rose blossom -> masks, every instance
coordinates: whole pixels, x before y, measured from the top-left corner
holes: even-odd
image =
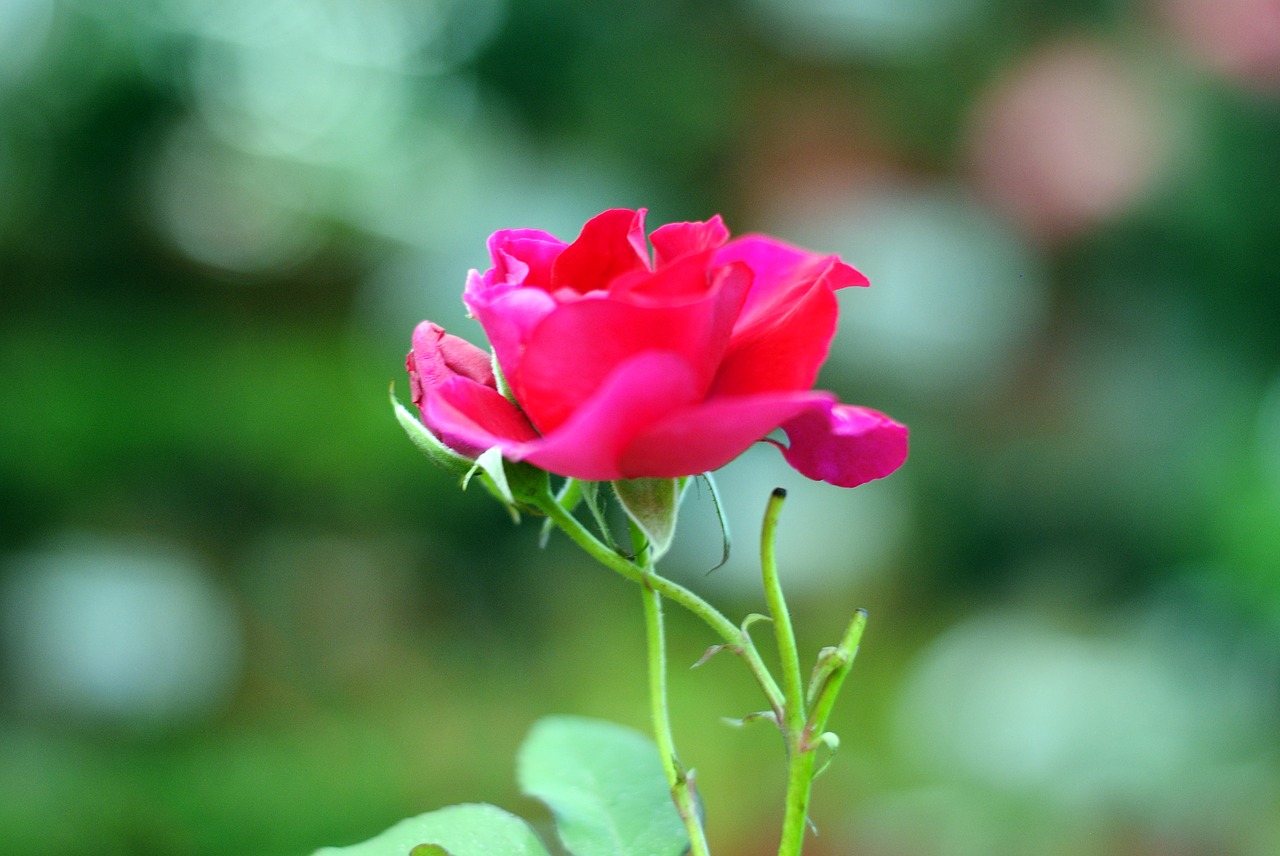
[[[705,222],[667,224],[651,233],[652,261],[643,228],[644,210],[612,209],[592,218],[570,245],[539,229],[500,230],[489,238],[492,268],[469,273],[463,300],[487,334],[512,400],[501,394],[487,353],[428,321],[416,327],[407,361],[414,401],[426,427],[446,445],[469,457],[496,446],[508,460],[525,461],[550,472],[586,480],[689,476],[720,468],[778,427],[786,433],[787,445],[773,441],[791,465],[808,477],[848,488],[890,474],[907,455],[907,428],[874,410],[838,403],[833,393],[811,390],[836,327],[838,288],[869,285],[867,278],[835,256],[810,253],[763,235],[732,239],[718,215]]]

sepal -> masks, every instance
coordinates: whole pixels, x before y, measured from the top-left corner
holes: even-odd
[[[732,541],[729,524],[717,485],[711,473],[707,471],[699,476],[707,486],[718,518],[722,533],[722,560],[707,573],[714,571],[726,564],[730,558]]]
[[[689,481],[688,477],[676,478],[648,478],[617,480],[613,482],[615,493],[628,517],[643,534],[651,551],[651,561],[656,563],[669,549],[674,537],[679,504]]]
[[[474,461],[447,446],[403,406],[396,397],[393,383],[390,388],[390,398],[397,420],[415,446],[435,464],[456,476],[465,476],[473,467]]]
[[[396,398],[393,383],[390,390],[390,398],[396,418],[411,441],[428,459],[448,472],[461,478],[461,485],[465,491],[473,478],[478,476],[481,483],[491,494],[508,508],[514,522],[519,522],[519,511],[538,513],[537,502],[547,488],[548,476],[546,472],[527,463],[507,461],[503,458],[499,447],[491,447],[473,460],[449,447],[438,438]]]
[[[609,547],[616,552],[620,551],[606,516],[606,510],[601,501],[600,487],[601,483],[594,481],[581,481],[582,497],[601,536]]]
[[[549,489],[549,478],[546,472],[526,463],[504,460],[500,448],[495,446],[480,454],[463,476],[462,485],[464,491],[474,476],[478,475],[482,484],[492,495],[506,506],[514,523],[520,523],[519,511],[541,514],[537,503]]]
[[[491,357],[491,368],[494,378],[496,389],[502,396],[514,404],[519,408],[519,405],[498,361],[496,351]]]
[[[727,725],[737,728],[740,728],[754,721],[766,721],[771,723],[776,727],[781,728],[778,717],[776,712],[772,710],[766,710],[749,713],[740,718],[728,717],[721,717],[721,721]]]

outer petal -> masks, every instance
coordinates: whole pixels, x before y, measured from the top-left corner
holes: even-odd
[[[490,284],[536,285],[546,289],[550,287],[552,266],[567,244],[549,233],[533,229],[514,229],[495,232],[489,238],[488,245],[493,266],[487,274]]]
[[[812,387],[827,356],[831,339],[835,334],[838,312],[836,296],[830,289],[815,283],[799,295],[794,303],[769,318],[770,323],[751,324],[744,330],[736,330],[713,384],[711,394],[732,396],[783,390],[807,390]]]
[[[644,220],[645,210],[611,209],[594,217],[585,224],[578,238],[560,253],[552,268],[551,290],[567,289],[580,293],[605,289],[612,278],[631,272],[649,270],[648,248],[644,233]]]
[[[504,451],[520,449],[523,444],[536,438],[537,434],[522,413],[496,390],[459,376],[433,390],[426,398],[422,411],[424,424],[447,445],[472,458],[489,448],[499,445]]]
[[[865,286],[870,284],[865,276],[833,255],[815,254],[765,236],[749,236],[727,243],[716,255],[716,264],[743,262],[752,269],[754,276],[753,286],[736,331],[744,332],[753,325],[770,322],[785,311],[797,296],[817,284],[832,290],[853,286]]]
[[[495,383],[488,354],[465,340],[446,333],[443,328],[429,321],[424,321],[415,328],[412,338],[412,349],[406,357],[406,364],[410,377],[412,402],[420,408],[425,394],[456,376],[462,376],[483,385],[493,387]]]
[[[514,451],[513,459],[523,459],[550,472],[588,480],[610,480],[643,476],[649,473],[628,470],[622,465],[623,454],[636,436],[672,410],[692,403],[698,396],[695,379],[682,358],[668,353],[650,352],[633,357],[621,364],[600,387],[596,394],[555,431]]]
[[[853,487],[888,475],[902,465],[908,455],[908,431],[905,426],[876,411],[860,407],[840,404],[828,400],[807,410],[783,424],[790,445],[781,451],[789,464],[808,477],[842,487]]]
[[[467,298],[468,307],[483,327],[505,376],[510,381],[518,375],[523,355],[538,325],[557,308],[557,304],[552,295],[538,288],[499,288],[480,290]]]
[[[596,394],[596,390],[624,361],[647,351],[664,351],[680,357],[695,379],[700,396],[706,392],[729,342],[729,336],[750,282],[745,270],[735,267],[722,272],[719,282],[696,300],[670,305],[638,305],[629,301],[605,298],[580,300],[557,308],[540,323],[530,339],[517,371],[506,374],[525,412],[544,434],[556,430],[577,408]],[[675,276],[687,264],[697,276],[707,276],[697,257],[690,257],[656,274],[656,278]]]
[[[644,475],[623,470],[621,456],[638,433],[673,409],[691,404],[697,396],[693,377],[681,359],[671,354],[652,352],[634,357],[618,367],[589,402],[585,403],[557,431],[540,438],[520,412],[497,392],[465,379],[456,379],[437,389],[428,399],[424,422],[450,446],[472,457],[496,445],[509,460],[525,460],[549,472],[589,480],[607,480]]]
[[[734,459],[781,424],[807,409],[825,405],[834,400],[834,395],[824,392],[785,392],[741,397],[712,399],[677,410],[647,429],[630,444],[622,458],[622,468],[629,477],[676,477],[700,473],[719,468]]]
[[[650,241],[653,245],[655,258],[655,268],[660,269],[685,256],[719,248],[728,241],[729,232],[719,215],[715,215],[709,221],[673,223],[665,225],[655,230],[650,236]]]

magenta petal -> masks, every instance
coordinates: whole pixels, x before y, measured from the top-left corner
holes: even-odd
[[[640,305],[671,306],[698,299],[706,295],[716,282],[710,272],[711,251],[686,256],[654,272],[646,270],[633,272],[617,277],[610,282],[608,297]],[[749,286],[749,271],[739,265],[734,268],[718,268],[717,272],[740,269],[748,274]]]
[[[642,305],[610,298],[588,298],[560,306],[540,323],[529,340],[517,371],[506,374],[531,421],[546,434],[555,430],[584,403],[596,395],[599,388],[624,362],[646,352],[658,351],[680,356],[697,381],[700,394],[705,392],[730,341],[730,333],[750,282],[746,271],[736,266],[723,271],[712,289],[706,289],[699,299],[668,305]],[[685,264],[692,264],[694,275],[705,278],[705,267],[697,264],[697,257],[690,257],[652,276],[657,279],[676,278]]]
[[[716,398],[679,409],[646,430],[629,445],[622,459],[622,468],[633,477],[677,477],[710,471],[725,465],[780,425],[808,408],[823,406],[835,398],[830,393],[803,391],[736,397]]]
[[[527,444],[513,452],[513,459],[522,459],[551,472],[576,478],[595,481],[637,477],[658,474],[625,469],[622,462],[623,452],[644,428],[670,411],[691,403],[698,395],[696,378],[682,358],[663,352],[649,352],[634,357],[619,365],[590,399],[577,409],[567,421],[545,437]]]
[[[447,445],[469,457],[475,457],[489,448],[498,446],[506,452],[536,438],[537,434],[522,413],[496,390],[459,376],[432,390],[423,407],[423,423]]]
[[[729,232],[719,215],[715,215],[709,221],[672,223],[656,229],[650,236],[650,241],[654,248],[655,268],[660,269],[681,258],[721,247],[729,239]]]
[[[412,338],[412,348],[406,358],[406,367],[409,373],[412,403],[421,411],[425,397],[435,388],[458,376],[464,377],[483,385],[494,386],[495,382],[488,353],[460,338],[446,333],[443,328],[429,321],[424,321],[415,328]]]
[[[753,285],[737,327],[739,331],[760,323],[767,323],[773,317],[784,312],[794,299],[816,284],[832,290],[853,286],[866,286],[870,284],[865,276],[833,255],[815,254],[769,237],[756,235],[733,240],[720,249],[716,256],[716,265],[743,261],[754,273]]]
[[[649,253],[644,231],[645,210],[612,209],[595,216],[585,224],[578,238],[560,253],[553,264],[550,287],[553,292],[561,288],[568,288],[580,293],[605,289],[612,278],[635,271],[649,270]]]
[[[790,444],[782,452],[788,463],[807,477],[843,487],[853,487],[888,475],[902,465],[908,455],[908,429],[881,413],[865,408],[825,401],[782,424]]]
[[[467,297],[468,307],[484,329],[503,372],[510,383],[517,374],[525,351],[538,325],[555,310],[557,305],[553,296],[538,288],[518,288],[504,289],[500,287],[481,291]]]
[[[556,259],[567,245],[556,237],[542,230],[528,229],[514,229],[495,232],[489,238],[488,245],[492,262],[492,281],[499,283],[528,284],[549,287],[552,267]]]
[[[838,311],[837,298],[831,290],[820,285],[813,285],[805,292],[799,293],[791,304],[767,323],[757,323],[744,329],[736,328],[712,387],[712,395],[737,396],[774,391],[807,390],[811,388],[827,355],[831,339],[835,332]]]
[[[483,384],[492,386],[494,382],[489,354],[462,338],[446,333],[443,328],[429,321],[423,321],[415,328],[412,338],[412,355],[416,371],[423,383],[429,386],[435,386],[457,375],[461,375]]]

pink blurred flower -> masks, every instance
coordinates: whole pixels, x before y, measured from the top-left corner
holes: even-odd
[[[1223,74],[1239,81],[1272,89],[1280,87],[1280,0],[1160,0],[1160,12],[1181,41],[1205,64]]]
[[[613,209],[588,220],[577,240],[568,244],[541,230],[502,230],[490,237],[491,269],[469,274],[464,301],[486,331],[512,399],[503,396],[485,352],[425,321],[416,328],[407,360],[413,395],[424,424],[446,444],[471,458],[496,445],[509,460],[524,460],[553,473],[589,480],[692,475],[719,468],[780,426],[788,434],[783,456],[804,475],[848,488],[889,474],[905,461],[907,428],[872,410],[838,403],[833,394],[811,389],[835,331],[838,289],[869,284],[863,275],[834,256],[814,254],[761,235],[732,239],[718,216],[704,222],[668,224],[645,238],[642,210]]]
[[[981,99],[971,124],[970,147],[976,179],[986,195],[1031,232],[1048,239],[1072,236],[1121,211],[1138,199],[1152,182],[1166,158],[1164,123],[1151,92],[1117,59],[1098,46],[1079,42],[1058,45],[1041,51],[1012,70]]]

